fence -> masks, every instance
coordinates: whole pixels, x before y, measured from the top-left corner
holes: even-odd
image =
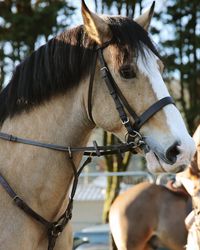
[[[76,193],[75,197],[75,201],[73,214],[73,225],[75,230],[79,230],[85,227],[92,226],[92,225],[101,224],[102,220],[102,214],[105,197],[107,181],[107,177],[112,176],[120,176],[121,178],[120,193],[135,185],[141,182],[147,181],[151,183],[163,184],[166,183],[168,178],[172,178],[174,176],[169,174],[164,174],[156,176],[148,172],[138,171],[132,171],[130,172],[122,172],[114,173],[110,172],[82,173],[80,176],[79,182]]]

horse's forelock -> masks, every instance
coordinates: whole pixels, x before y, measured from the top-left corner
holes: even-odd
[[[144,48],[148,48],[159,58],[161,57],[160,56],[154,44],[149,36],[148,32],[145,30],[138,24],[133,20],[129,18],[117,16],[118,17],[108,17],[107,20],[113,35],[114,40],[117,45],[122,53],[127,50],[123,49],[129,47],[129,50],[134,50],[134,53],[136,57],[138,56],[139,52],[144,58],[145,60],[145,52]]]

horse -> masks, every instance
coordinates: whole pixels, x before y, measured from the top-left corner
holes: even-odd
[[[199,250],[199,222],[200,200],[200,129],[200,125],[196,130],[193,136],[197,150],[193,158],[189,167],[183,172],[177,174],[175,183],[170,182],[164,186],[145,182],[134,186],[130,189],[118,196],[111,207],[109,217],[110,227],[113,239],[113,249],[124,250],[146,250],[159,249],[159,247],[166,247],[171,250]],[[192,203],[195,209],[192,211]],[[183,185],[185,189],[183,189],[181,185]]]
[[[153,13],[154,5],[145,13],[134,20],[126,17],[116,16],[102,16],[90,11],[83,0],[82,9],[83,24],[65,31],[58,35],[34,52],[17,66],[9,83],[0,94],[0,120],[1,124],[0,133],[0,193],[1,197],[0,210],[0,250],[42,250],[46,249],[65,250],[72,249],[72,230],[69,221],[71,217],[72,204],[69,195],[70,186],[83,156],[83,152],[90,136],[96,126],[113,133],[128,147],[145,155],[150,169],[155,166],[162,171],[170,171],[175,172],[182,171],[191,159],[195,149],[193,140],[188,133],[183,120],[171,97],[162,78],[163,65],[159,55],[147,32]],[[95,153],[101,155],[100,147],[94,142]],[[120,147],[114,151],[121,152]],[[70,208],[65,212],[66,207]]]
[[[113,245],[113,249],[124,250],[150,250],[164,248],[172,250],[184,250],[187,242],[187,230],[184,221],[185,219],[191,211],[192,207],[191,202],[191,197],[188,195],[175,193],[163,186],[147,182],[143,182],[134,186],[122,194],[117,197],[111,207],[109,218],[110,229],[114,240]]]

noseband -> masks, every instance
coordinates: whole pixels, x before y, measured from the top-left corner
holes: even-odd
[[[98,146],[94,140],[93,147],[79,147],[73,148],[60,145],[50,144],[19,137],[0,132],[0,139],[16,143],[20,143],[49,149],[64,152],[68,154],[68,158],[71,163],[74,175],[74,180],[73,180],[71,193],[68,205],[64,213],[59,217],[57,221],[51,222],[42,217],[31,208],[19,197],[6,180],[0,173],[0,183],[1,185],[12,199],[15,205],[21,209],[28,215],[33,218],[45,227],[47,231],[48,241],[48,250],[53,250],[56,243],[57,238],[68,223],[72,216],[73,200],[78,182],[78,177],[85,166],[91,162],[93,156],[98,156],[116,154],[127,152],[139,147],[148,152],[148,147],[143,137],[138,130],[155,114],[166,105],[175,103],[170,96],[162,98],[152,105],[144,112],[139,117],[130,106],[112,76],[103,56],[103,50],[112,43],[110,41],[96,48],[95,57],[95,61],[92,69],[88,93],[88,113],[90,120],[94,122],[92,115],[92,91],[97,59],[98,58],[101,65],[101,74],[113,99],[121,121],[127,130],[127,134],[125,139],[126,143],[117,145],[105,146]],[[78,170],[74,164],[72,156],[74,152],[81,152],[89,157],[86,160]],[[135,121],[132,125],[129,117]],[[127,110],[130,116],[128,116],[125,110]]]
[[[115,81],[108,67],[103,54],[103,50],[113,43],[113,40],[109,40],[111,41],[106,42],[101,46],[96,46],[96,53],[92,70],[89,87],[88,92],[88,112],[90,120],[95,123],[92,114],[92,96],[93,82],[95,73],[97,58],[98,58],[100,63],[101,69],[100,69],[102,77],[105,83],[114,102],[120,118],[121,122],[125,127],[127,131],[127,133],[125,137],[125,141],[130,144],[132,144],[133,148],[141,147],[146,153],[149,149],[149,148],[144,139],[144,138],[139,131],[142,126],[153,116],[165,106],[169,104],[175,104],[173,99],[170,95],[159,100],[153,104],[145,111],[139,116],[136,113],[131,107],[122,93]],[[129,118],[132,118],[134,122],[133,125]],[[129,117],[126,113],[125,108],[128,111]]]

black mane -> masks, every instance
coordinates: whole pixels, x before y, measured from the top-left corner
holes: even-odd
[[[16,68],[12,78],[8,85],[4,88],[0,94],[0,124],[7,118],[23,111],[27,111],[36,106],[49,99],[55,95],[66,91],[76,85],[85,77],[90,73],[94,58],[94,50],[95,42],[90,39],[85,32],[82,25],[65,32],[54,38],[34,52],[20,64]],[[143,43],[149,48],[158,56],[157,52],[153,44],[146,31],[142,29],[139,25],[130,19],[126,18],[113,17],[108,19],[108,22],[113,34],[114,42],[120,47],[127,45],[140,51],[143,52]]]

